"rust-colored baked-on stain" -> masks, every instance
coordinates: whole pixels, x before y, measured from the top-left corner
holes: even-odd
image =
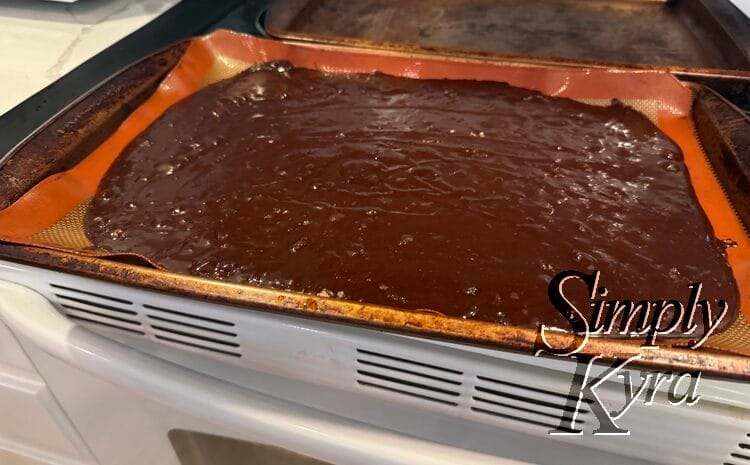
[[[249,309],[275,312],[381,329],[404,334],[409,334],[528,354],[532,353],[536,337],[536,329],[522,328],[449,318],[418,312],[409,312],[397,309],[287,292],[274,291],[197,278],[63,252],[9,244],[1,244],[0,255],[9,260],[129,286]],[[639,343],[621,340],[589,339],[581,354],[586,355],[603,355],[603,361],[627,358],[640,352],[643,356],[630,365],[654,370],[702,371],[705,375],[750,380],[750,357],[711,350],[662,347],[658,350],[641,351]],[[563,347],[569,344],[572,335],[549,333],[548,341],[554,346]]]

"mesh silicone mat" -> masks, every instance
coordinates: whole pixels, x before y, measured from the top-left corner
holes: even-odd
[[[182,59],[163,81],[157,91],[143,104],[100,146],[74,168],[47,178],[6,209],[0,212],[0,239],[9,242],[66,250],[88,255],[103,256],[107,254],[93,248],[85,233],[84,220],[88,203],[109,166],[131,140],[156,119],[172,104],[210,84],[232,76],[256,63],[274,60],[286,60],[298,66],[332,72],[378,72],[417,79],[468,79],[500,81],[552,95],[566,97],[592,104],[608,104],[614,97],[642,112],[681,147],[695,192],[718,237],[735,241],[738,245],[728,250],[728,258],[739,287],[742,312],[729,328],[708,340],[707,347],[750,355],[750,277],[750,242],[713,172],[695,134],[691,113],[692,92],[667,72],[539,67],[382,52],[304,45],[294,45],[254,38],[226,31],[218,31],[193,40]]]

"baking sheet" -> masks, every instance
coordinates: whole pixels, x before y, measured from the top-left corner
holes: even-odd
[[[549,94],[573,98],[591,103],[608,103],[611,98],[618,98],[640,110],[656,122],[662,130],[681,146],[698,197],[718,236],[735,240],[739,246],[729,249],[729,259],[741,290],[747,289],[750,278],[750,245],[737,218],[708,165],[694,133],[691,115],[692,93],[670,74],[661,72],[537,67],[483,62],[469,59],[455,60],[425,56],[288,44],[254,38],[225,31],[218,31],[208,36],[193,40],[182,58],[153,95],[128,118],[113,135],[74,168],[48,178],[0,213],[0,238],[5,241],[74,251],[80,254],[96,255],[97,251],[87,250],[85,242],[68,243],[54,232],[75,233],[76,229],[82,232],[82,213],[108,167],[124,147],[173,103],[209,84],[230,76],[257,62],[285,59],[297,65],[332,72],[379,72],[413,78],[477,79],[503,81]],[[478,322],[449,321],[446,317],[431,316],[430,324],[450,328],[469,337],[497,325]],[[353,304],[360,307],[347,318],[382,325],[400,319],[378,307]],[[302,310],[313,312],[326,308],[323,298],[304,297],[313,304],[303,306]],[[287,293],[256,289],[253,295],[281,297],[276,302],[288,302]],[[748,312],[750,293],[741,291],[743,312]],[[389,315],[386,322],[373,317],[384,313]],[[296,301],[293,309],[301,310]]]
[[[742,14],[726,1],[678,0],[669,2],[656,0],[487,0],[415,0],[407,2],[396,0],[277,0],[271,3],[264,26],[273,37],[337,44],[371,45],[398,44],[430,49],[443,49],[495,53],[522,57],[557,58],[570,61],[609,64],[641,64],[678,69],[750,70],[747,44],[749,28],[731,28]],[[719,14],[731,24],[720,23]]]

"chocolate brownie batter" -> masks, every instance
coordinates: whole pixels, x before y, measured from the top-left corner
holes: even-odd
[[[172,271],[242,283],[412,309],[432,309],[451,316],[522,325],[540,322],[570,328],[548,301],[547,286],[552,277],[563,270],[601,270],[603,282],[611,290],[606,299],[687,299],[689,282],[703,281],[703,299],[726,299],[736,315],[739,294],[725,256],[725,245],[716,238],[692,188],[680,150],[643,115],[618,103],[596,107],[495,82],[405,79],[378,74],[330,74],[271,62],[206,88],[172,107],[119,156],[102,181],[87,216],[87,233],[98,249],[142,254]]]

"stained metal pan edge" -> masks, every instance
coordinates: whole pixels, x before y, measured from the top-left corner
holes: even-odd
[[[228,283],[155,270],[108,260],[39,248],[0,243],[0,258],[16,262],[184,297],[230,305],[249,311],[264,311],[317,319],[403,334],[462,343],[495,349],[531,354],[536,338],[536,329],[449,318],[439,315],[401,310],[393,308],[296,293]],[[750,358],[717,351],[662,347],[658,350],[641,350],[640,345],[626,340],[591,338],[581,353],[602,356],[602,364],[615,359],[622,360],[639,353],[643,356],[628,365],[648,369],[666,371],[699,371],[705,376],[746,380],[750,380]],[[570,335],[549,333],[547,339],[553,345],[565,348],[570,342]]]
[[[188,42],[180,42],[150,55],[135,63],[124,68],[84,93],[23,139],[7,153],[0,155],[0,209],[5,208],[44,178],[72,167],[108,137],[130,113],[154,91],[163,77],[172,69],[187,48]]]
[[[450,318],[434,314],[400,310],[393,308],[222,282],[155,270],[131,264],[48,249],[0,243],[0,258],[11,261],[176,295],[237,306],[250,311],[268,311],[326,320],[404,334],[408,334],[530,354],[536,339],[536,329],[524,328]],[[750,357],[708,350],[695,351],[686,349],[664,347],[657,351],[641,351],[639,345],[626,340],[593,339],[586,345],[584,353],[612,359],[622,359],[641,352],[644,356],[632,365],[651,369],[672,370],[701,370],[705,375],[750,380]],[[22,147],[11,156],[10,160],[23,155],[23,150],[37,138],[54,140],[61,126],[75,134],[79,123],[75,105],[46,124]],[[145,86],[140,93],[128,93],[128,99],[107,101],[108,105],[134,105],[151,94],[156,86]],[[550,342],[562,346],[568,345],[570,335],[551,335]],[[109,133],[114,130],[111,120],[101,120],[99,125],[93,124],[88,130],[107,128]],[[108,82],[115,83],[124,76],[123,86],[133,76],[127,73],[130,67]],[[0,168],[0,180],[5,175],[10,163]],[[59,162],[69,155],[63,150]]]

